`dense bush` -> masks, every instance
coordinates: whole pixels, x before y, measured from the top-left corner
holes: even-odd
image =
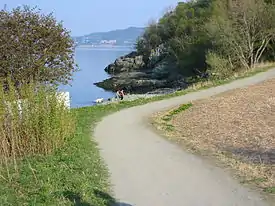
[[[74,119],[69,109],[65,106],[65,102],[57,96],[56,90],[51,87],[33,83],[23,85],[18,91],[9,80],[9,90],[5,90],[1,85],[0,90],[0,163],[10,168],[10,163],[14,164],[16,170],[16,161],[18,158],[22,158],[39,154],[39,155],[48,154],[60,147],[66,142],[67,138],[71,137],[74,131]]]
[[[261,61],[274,60],[275,20],[275,6],[273,1],[257,0],[245,0],[241,1],[223,0],[199,0],[195,1],[180,2],[175,9],[166,13],[158,22],[149,25],[144,34],[137,43],[137,51],[147,57],[149,52],[156,49],[161,45],[165,48],[162,51],[165,58],[171,64],[175,64],[185,77],[191,77],[208,71],[206,70],[219,70],[220,78],[231,75],[232,71],[241,70],[247,70],[256,67]]]
[[[0,78],[7,78],[9,75],[15,83],[19,85],[32,79],[45,83],[52,83],[56,84],[60,83],[67,84],[70,79],[71,81],[73,72],[78,71],[74,61],[74,43],[70,36],[70,33],[63,26],[61,22],[57,22],[52,14],[45,15],[38,9],[25,6],[11,10],[13,11],[0,10]]]
[[[217,77],[219,79],[224,79],[229,76],[233,74],[234,70],[234,69],[230,64],[228,60],[220,55],[217,54],[217,53],[209,51],[206,55],[206,64],[207,62],[209,72],[211,73],[213,77]]]

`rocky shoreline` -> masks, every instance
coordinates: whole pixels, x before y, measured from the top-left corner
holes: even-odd
[[[115,97],[103,100],[103,102],[99,103],[95,103],[95,105],[99,104],[103,104],[103,105],[117,102],[122,101],[133,101],[137,99],[143,99],[141,98],[147,99],[145,98],[150,98],[158,96],[161,96],[173,93],[177,91],[177,89],[173,89],[166,88],[159,90],[158,90],[151,92],[150,92],[143,94],[127,94],[125,95],[123,100],[119,100],[115,98]]]
[[[115,92],[119,89],[123,89],[127,92],[129,92],[132,94],[160,94],[164,91],[171,90],[185,89],[187,87],[187,83],[185,82],[183,77],[179,73],[172,65],[168,65],[165,60],[155,53],[150,57],[150,61],[145,64],[143,56],[134,51],[130,53],[115,60],[115,62],[107,66],[105,70],[111,77],[103,81],[95,83],[95,85],[106,90]]]

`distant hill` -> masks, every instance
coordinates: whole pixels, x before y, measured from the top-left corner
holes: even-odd
[[[92,45],[96,46],[107,45],[128,46],[133,46],[136,41],[137,38],[142,35],[145,29],[146,28],[134,27],[130,27],[125,29],[121,29],[105,32],[97,32],[93,33],[83,36],[77,37],[73,37],[74,41],[75,41],[76,45]]]

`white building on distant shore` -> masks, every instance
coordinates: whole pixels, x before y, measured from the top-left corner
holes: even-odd
[[[115,44],[118,42],[115,40],[102,40],[101,39],[100,44]]]

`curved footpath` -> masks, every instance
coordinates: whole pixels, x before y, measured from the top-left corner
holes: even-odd
[[[260,195],[242,186],[228,174],[225,170],[205,162],[200,158],[184,151],[176,145],[169,142],[162,138],[151,129],[147,118],[154,113],[160,111],[191,101],[209,97],[226,91],[251,85],[275,77],[275,68],[266,72],[261,73],[249,78],[238,80],[228,84],[192,93],[177,97],[127,109],[121,111],[105,117],[97,126],[95,132],[95,136],[101,150],[101,154],[107,164],[111,174],[111,181],[113,185],[114,194],[119,201],[134,206],[260,206],[269,205],[262,200]]]

